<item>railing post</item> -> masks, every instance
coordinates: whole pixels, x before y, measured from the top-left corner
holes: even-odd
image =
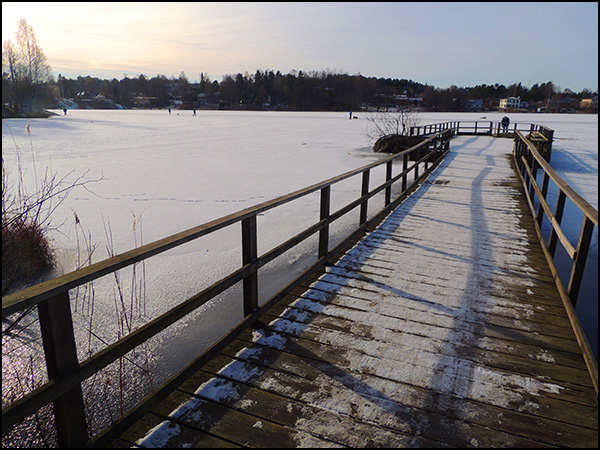
[[[257,236],[256,215],[254,214],[250,217],[242,220],[242,263],[244,266],[252,263],[257,260],[258,255],[257,242]],[[258,308],[258,276],[257,269],[243,279],[243,290],[244,316],[246,316],[254,311]]]
[[[365,170],[363,173],[362,179],[361,198],[367,195],[369,191],[369,186],[370,170]],[[367,220],[368,204],[368,199],[366,199],[361,203],[360,212],[360,225],[365,224]]]
[[[524,159],[525,153],[525,148],[526,146],[524,142],[521,138],[519,138],[518,143],[518,165],[520,170],[523,175],[525,175],[525,169],[524,165],[525,165]]]
[[[404,174],[402,178],[402,192],[406,191],[407,187],[407,179],[408,173],[406,172],[408,167],[408,154],[404,154],[406,155],[403,155],[403,172]]]
[[[548,173],[544,170],[543,179],[541,190],[541,195],[545,201],[546,197],[548,191],[549,181],[549,177]],[[541,229],[543,219],[544,211],[542,204],[542,202],[540,201],[537,212],[536,219]]]
[[[320,220],[323,220],[329,217],[330,211],[330,193],[331,189],[329,185],[321,189],[320,210]],[[318,257],[319,259],[326,255],[328,251],[329,225],[319,231],[319,244]]]
[[[389,182],[392,178],[392,173],[393,161],[391,160],[386,163],[386,182]],[[387,187],[386,186],[385,195],[385,206],[388,206],[391,202],[391,185]]]
[[[546,132],[545,135],[547,139],[547,147],[546,152],[547,158],[545,159],[549,162],[550,162],[552,150],[552,146],[553,140],[554,130],[551,130],[546,128]]]
[[[422,147],[412,152],[413,155],[417,155],[415,156],[414,175],[414,181],[416,181],[418,179],[419,175],[419,164],[418,162],[420,158],[419,158],[421,151],[421,150]]]
[[[533,200],[535,193],[534,183],[538,184],[537,183],[537,172],[538,164],[539,164],[530,152],[531,158],[530,167],[531,173],[530,184],[529,186],[530,198]]]
[[[424,166],[424,170],[427,171],[428,170],[429,156],[435,152],[437,148],[438,138],[435,138],[431,144],[431,148],[427,148],[426,150],[428,151],[428,156],[425,160]]]
[[[74,335],[69,296],[68,291],[38,304],[38,313],[49,380],[54,379],[74,369],[79,365]],[[53,404],[58,442],[59,447],[82,447],[89,440],[81,385],[77,385],[55,400]]]
[[[574,307],[575,307],[580,289],[587,257],[593,231],[594,227],[594,223],[585,215],[582,226],[578,245],[574,262],[568,287],[569,297]]]
[[[561,190],[559,190],[557,201],[554,214],[554,218],[559,226],[561,224],[564,208],[566,198],[566,194]],[[553,226],[552,229],[551,236],[550,236],[548,248],[551,255],[554,257],[556,248],[556,245],[558,241],[558,235]]]

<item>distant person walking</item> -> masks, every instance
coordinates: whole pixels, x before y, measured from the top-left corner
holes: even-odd
[[[171,108],[168,108],[169,116],[171,113]]]
[[[349,119],[352,119],[352,114],[353,114],[351,110],[349,113]]]
[[[66,116],[67,114],[67,108],[63,108],[64,115]]]
[[[196,116],[196,108],[194,108],[193,111],[193,116]]]
[[[501,122],[504,133],[508,133],[508,129],[510,121],[510,119],[506,116],[504,116]]]

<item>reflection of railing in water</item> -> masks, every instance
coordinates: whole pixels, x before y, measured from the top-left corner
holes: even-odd
[[[244,319],[234,330],[245,328],[268,307],[329,261],[337,252],[392,209],[426,177],[449,151],[449,142],[453,135],[452,130],[443,130],[411,148],[382,160],[303,189],[154,242],[7,296],[2,299],[2,317],[33,307],[38,308],[49,382],[2,409],[3,434],[45,405],[53,402],[59,446],[82,447],[89,440],[81,383],[179,320],[239,282],[243,282]],[[242,267],[174,308],[82,362],[78,363],[70,305],[70,291],[86,283],[236,223],[241,223]],[[259,214],[313,193],[320,190],[320,217],[318,222],[264,254],[258,255],[256,218]],[[261,306],[258,297],[258,269],[264,266],[316,233],[319,235],[318,250],[318,261],[292,283]],[[330,211],[331,186],[349,178],[361,175],[361,197],[334,212]],[[359,226],[334,249],[329,250],[329,225],[356,208],[360,209]],[[367,220],[369,199],[380,192],[384,193],[384,208],[371,219]],[[384,165],[386,169],[385,181],[374,189],[369,187],[371,169]],[[204,353],[208,355],[229,341],[224,338]],[[397,183],[401,184],[401,192],[392,200],[392,187]],[[402,162],[402,171],[393,176],[393,169],[395,161]],[[414,177],[412,181],[407,178],[412,170]],[[236,336],[234,331],[227,336]]]

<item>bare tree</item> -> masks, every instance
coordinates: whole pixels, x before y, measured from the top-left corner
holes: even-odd
[[[415,109],[409,108],[399,108],[397,112],[382,112],[380,111],[367,113],[367,136],[370,140],[375,141],[382,137],[395,135],[400,136],[408,136],[410,133],[410,128],[418,125],[418,115]]]
[[[51,73],[51,69],[48,63],[45,55],[37,42],[36,34],[31,26],[22,18],[19,22],[16,38],[19,46],[21,60],[26,72],[26,78],[33,84],[38,84],[47,81]]]
[[[33,109],[33,103],[37,91],[44,82],[48,81],[51,75],[51,68],[44,53],[38,43],[36,34],[31,26],[27,24],[26,20],[22,19],[18,21],[18,28],[16,34],[16,48],[9,39],[4,42],[3,47],[2,63],[9,71],[12,99],[12,103],[16,113]]]
[[[3,73],[6,68],[10,82],[10,91],[7,96],[14,111],[18,114],[19,110],[18,95],[19,84],[17,80],[19,79],[18,74],[19,59],[17,51],[10,40],[6,40],[3,44],[2,59]],[[3,98],[4,96],[4,88],[3,90]]]

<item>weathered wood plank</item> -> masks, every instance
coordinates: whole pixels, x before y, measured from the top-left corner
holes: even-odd
[[[434,369],[442,372],[447,369],[456,370],[459,377],[478,381],[477,377],[471,374],[485,375],[485,383],[494,383],[509,376],[508,372],[494,373],[478,363],[470,359],[464,359],[459,351],[455,351],[455,344],[446,342],[433,342],[424,336],[419,337],[415,335],[413,339],[425,340],[429,345],[424,348],[420,348],[417,356],[413,356],[415,349],[408,346],[399,346],[389,341],[374,341],[354,336],[353,329],[346,320],[333,319],[326,325],[335,329],[328,334],[330,344],[340,346],[344,343],[348,343],[352,348],[368,349],[368,355],[381,359],[379,355],[385,355],[385,359],[389,358],[402,362],[412,359],[411,365],[421,367],[423,372],[429,372]],[[274,321],[270,324],[275,330],[285,333],[292,333],[296,336],[303,336],[304,330],[309,328],[308,324],[310,320],[305,311],[288,310],[279,316],[273,316]],[[561,386],[561,397],[569,398],[569,386],[564,382]],[[316,339],[320,339],[321,329],[312,324],[311,335]],[[538,363],[537,367],[546,377],[547,371],[543,370],[543,364]],[[529,375],[524,379],[519,381],[527,384],[532,383]],[[577,399],[579,391],[582,387],[578,386],[570,389],[576,389],[575,399]],[[584,397],[585,404],[589,404],[588,399]],[[581,380],[586,372],[581,371]],[[453,350],[444,352],[445,347]],[[414,362],[418,355],[421,360]],[[336,329],[335,322],[340,323]]]
[[[260,370],[260,376],[246,381],[259,388],[275,392],[283,396],[290,397],[350,416],[359,421],[383,426],[419,436],[430,437],[459,446],[473,445],[472,439],[478,436],[489,445],[527,446],[544,446],[544,439],[552,441],[565,440],[555,429],[556,423],[539,417],[532,421],[532,416],[472,402],[459,401],[446,395],[410,385],[401,385],[369,375],[353,376],[334,366],[305,358],[296,360],[291,356],[276,358],[274,363],[264,367],[262,361],[247,360],[253,352],[238,353],[236,359],[216,360],[205,368],[211,373],[224,375],[220,367],[230,367],[227,376],[234,379],[245,370],[250,371]],[[578,442],[593,442],[593,433],[579,427],[565,426],[562,431],[568,430],[570,434],[566,440],[573,442],[575,435]],[[520,417],[518,421],[497,421],[504,414]],[[543,423],[545,432],[532,432],[531,425]],[[520,429],[524,421],[530,426]],[[280,371],[275,365],[279,361]],[[535,439],[534,445],[529,439]]]
[[[515,366],[530,370],[533,374],[548,375],[548,371],[552,372],[554,378],[584,386],[592,386],[585,365],[579,357],[575,358],[540,347],[524,347],[521,352],[515,351],[514,344],[503,342],[505,341],[495,342],[493,338],[484,338],[480,346],[464,345],[457,341],[449,355],[456,354],[479,361],[486,361],[486,364],[497,367],[515,368]],[[448,342],[441,339],[432,338],[429,344],[422,345],[415,338],[404,339],[404,331],[400,337],[395,330],[388,329],[389,334],[378,333],[379,338],[385,342],[394,342],[409,349],[429,351],[433,348],[438,349]],[[293,306],[288,306],[286,310],[282,304],[281,308],[277,308],[267,313],[273,320],[279,317],[288,317],[308,324],[319,325],[306,315],[307,308],[300,308],[296,313]],[[364,326],[359,334],[352,335],[357,339],[366,338]],[[340,329],[331,325],[331,321],[324,323],[323,327],[335,330]],[[327,311],[323,309],[318,314],[327,316]],[[366,339],[373,339],[371,336]]]
[[[427,446],[439,446],[444,443],[429,440],[409,434],[400,433],[383,427],[374,427],[366,423],[358,422],[347,416],[267,391],[253,387],[249,384],[218,375],[214,376],[208,372],[200,371],[181,386],[180,390],[211,400],[216,401],[231,408],[251,411],[257,417],[275,422],[281,425],[298,429],[335,443],[355,447],[375,446],[392,448],[412,445]],[[354,433],[348,433],[347,429],[352,429]]]
[[[271,447],[275,442],[277,447],[294,447],[298,446],[317,447],[340,447],[332,443],[318,438],[309,433],[282,426],[265,419],[261,420],[253,414],[249,414],[226,407],[215,402],[202,399],[180,391],[176,391],[155,408],[155,413],[164,417],[173,418],[190,428],[204,432],[232,442],[237,445],[253,447]],[[179,435],[174,434],[175,442],[179,442]],[[164,446],[172,446],[170,438]]]

